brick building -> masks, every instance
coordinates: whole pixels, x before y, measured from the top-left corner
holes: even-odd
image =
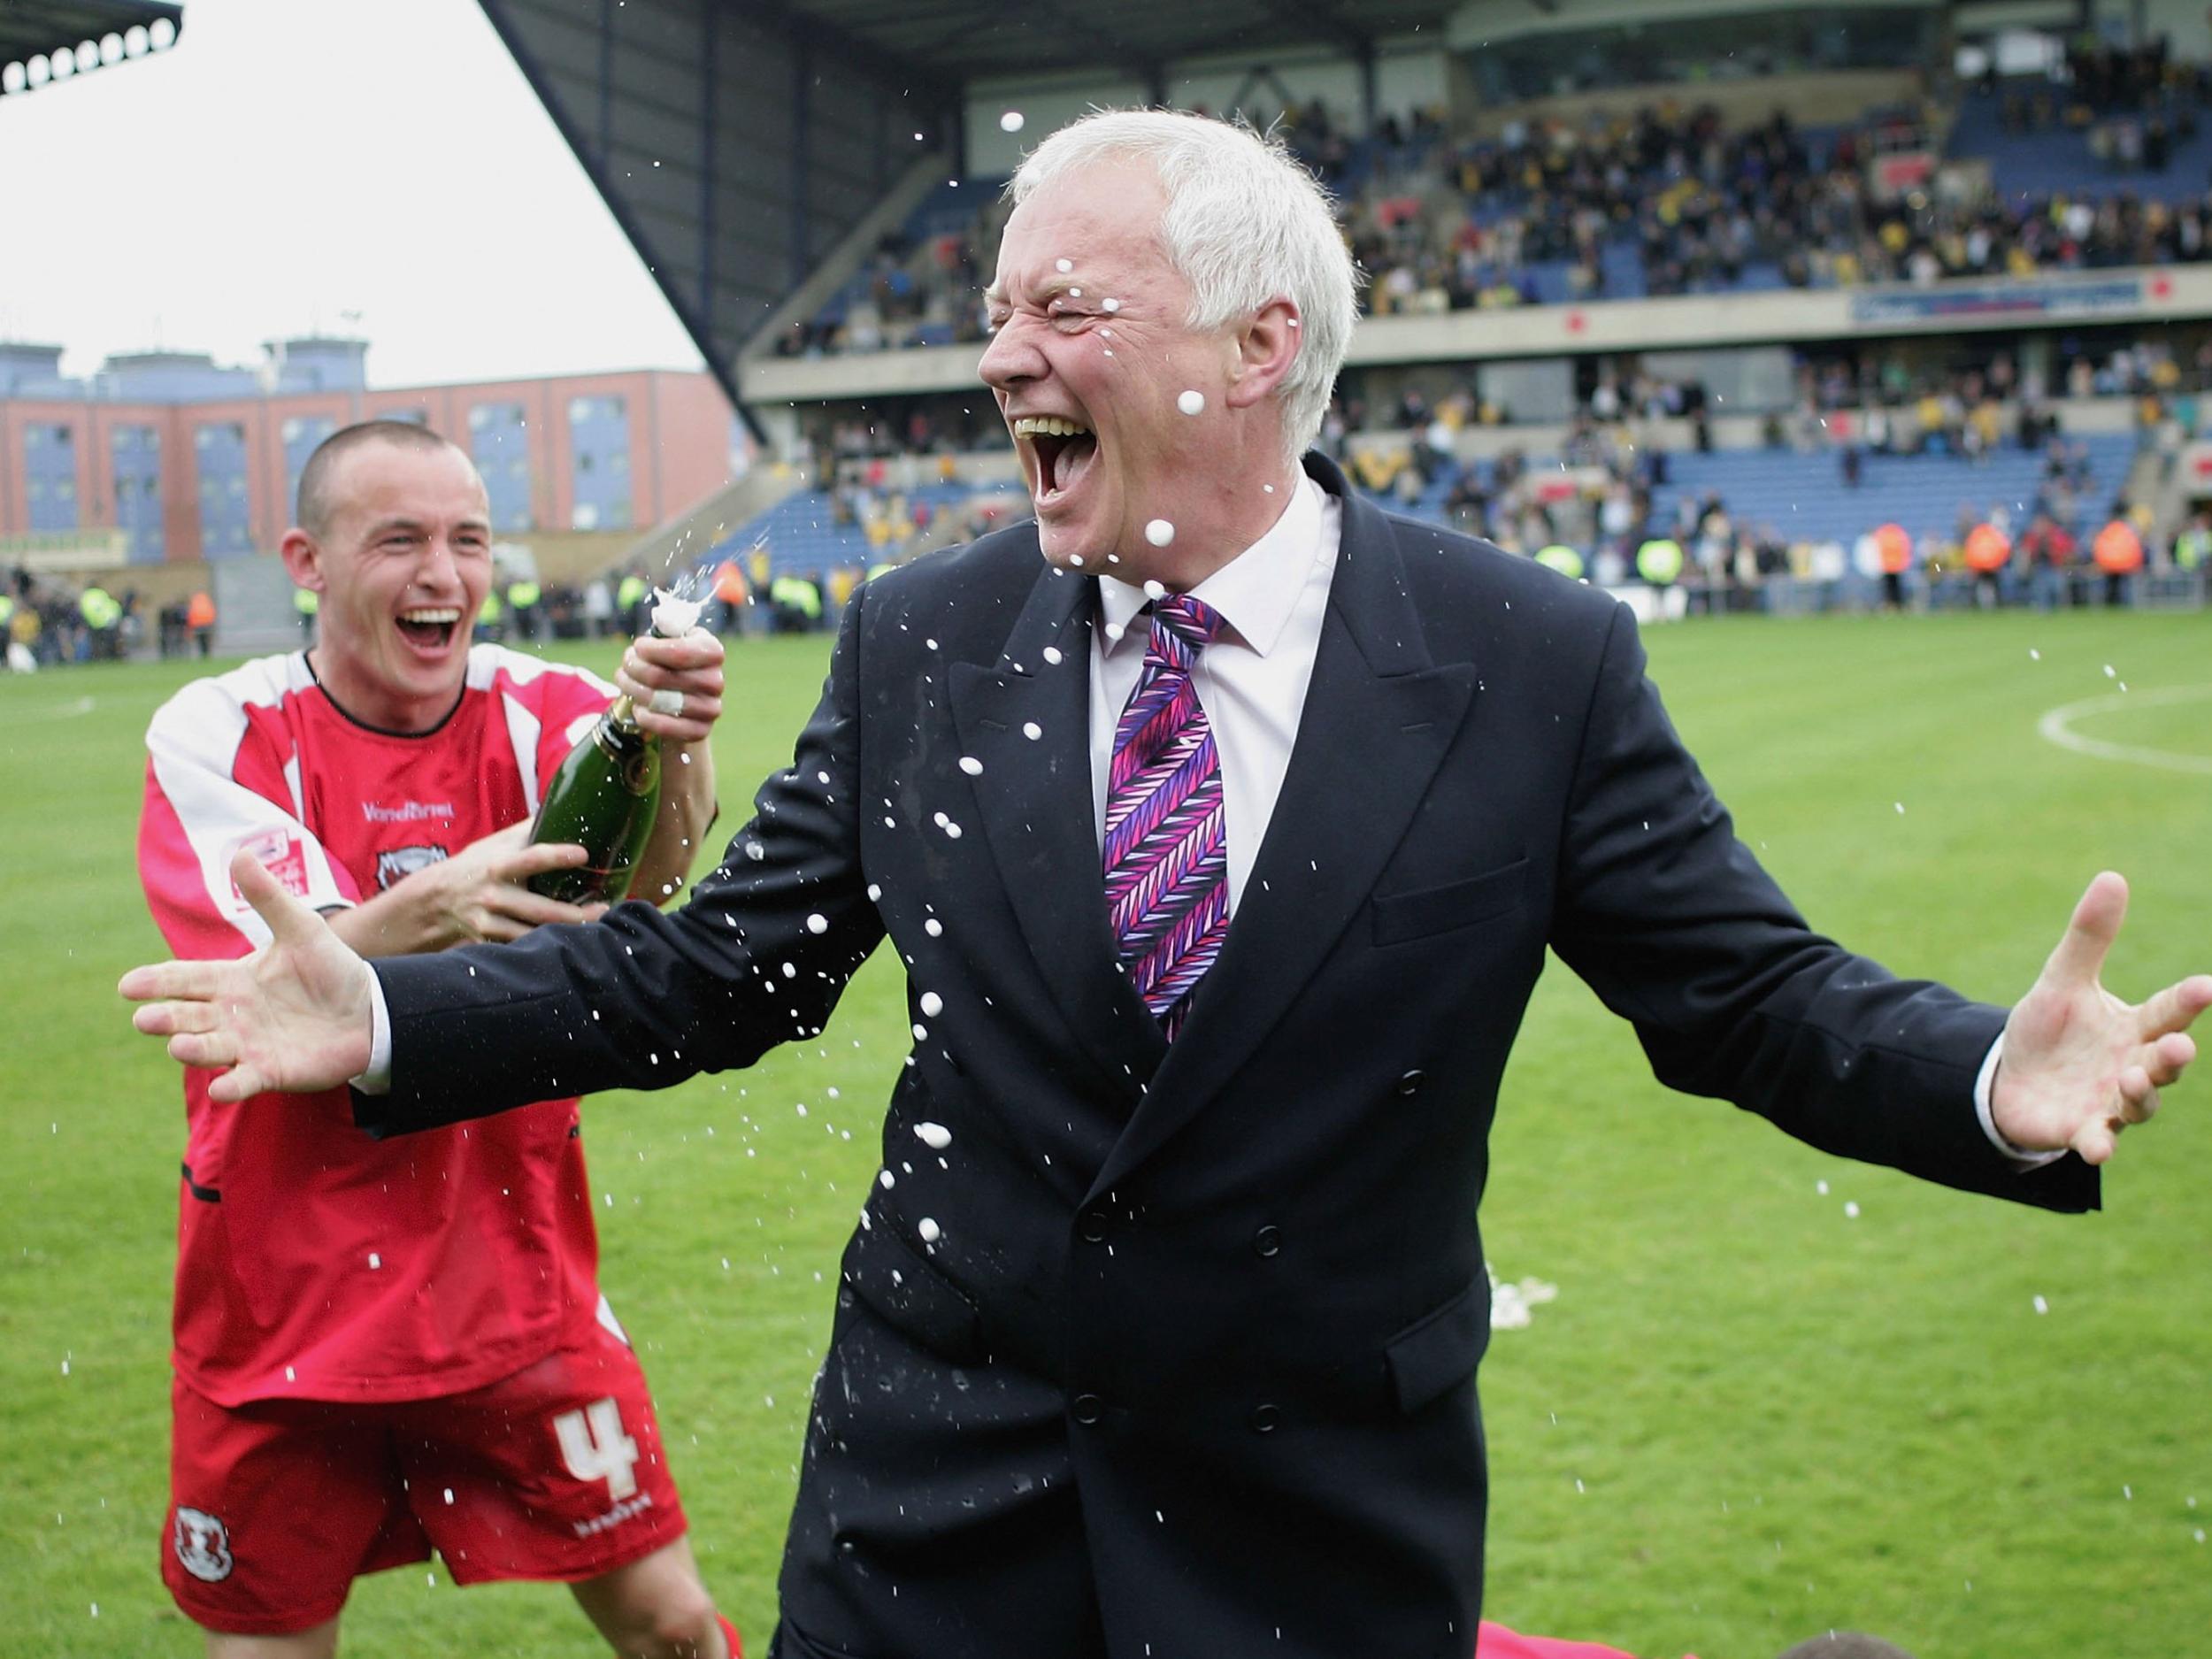
[[[205,355],[164,350],[113,357],[88,379],[62,378],[59,347],[0,342],[0,549],[50,544],[115,544],[119,561],[144,565],[271,552],[292,521],[299,472],[318,443],[342,426],[374,417],[426,423],[470,451],[485,480],[496,534],[648,529],[724,485],[747,441],[721,388],[704,373],[642,371],[373,390],[365,385],[365,341],[317,337],[271,342],[259,367],[219,367]]]

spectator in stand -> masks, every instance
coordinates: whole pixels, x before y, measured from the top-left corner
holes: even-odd
[[[2020,553],[2027,560],[2032,601],[2039,610],[2055,610],[2067,596],[2070,572],[2078,555],[2078,543],[2070,532],[2047,511],[2039,510],[2020,541]]]

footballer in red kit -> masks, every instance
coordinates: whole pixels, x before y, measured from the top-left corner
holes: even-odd
[[[354,1577],[440,1554],[457,1583],[516,1578],[563,1580],[618,1653],[716,1659],[737,1643],[699,1579],[641,1370],[598,1286],[596,1240],[575,1099],[543,1102],[498,1120],[380,1142],[355,1129],[346,1090],[211,1103],[206,1071],[188,1070],[173,1333],[172,1497],[163,1572],[180,1606],[206,1630],[210,1655],[327,1655]],[[376,421],[335,434],[309,461],[284,553],[295,581],[319,594],[317,644],[187,686],[153,718],[138,861],[151,911],[179,956],[240,957],[268,938],[227,872],[242,847],[363,955],[412,953],[591,917],[528,890],[529,874],[580,861],[581,849],[528,846],[526,826],[558,764],[617,690],[588,672],[469,640],[492,570],[483,485],[461,450],[419,427]],[[719,711],[721,646],[707,634],[634,644],[618,677],[670,750],[665,802],[633,891],[657,901],[678,888],[714,811],[706,733]],[[680,694],[681,713],[650,712],[654,692]]]

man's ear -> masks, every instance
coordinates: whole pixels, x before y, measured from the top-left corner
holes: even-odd
[[[1298,308],[1289,298],[1279,296],[1266,303],[1239,328],[1233,339],[1237,356],[1231,366],[1225,398],[1230,408],[1254,407],[1274,395],[1294,367],[1302,343]]]
[[[280,545],[280,555],[295,586],[320,594],[326,590],[326,580],[321,567],[320,550],[318,543],[306,531],[296,526],[287,531]]]

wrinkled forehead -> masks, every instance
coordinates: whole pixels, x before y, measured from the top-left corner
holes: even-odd
[[[1134,158],[1110,158],[1078,168],[1041,185],[1010,216],[1002,240],[994,291],[1016,297],[1084,284],[1087,273],[1094,281],[1115,276],[1125,281],[1172,274],[1159,233],[1167,197],[1150,163]]]
[[[457,448],[446,445],[429,448],[372,442],[342,457],[330,486],[334,523],[349,523],[353,528],[396,517],[453,526],[488,519],[488,492],[472,460]]]

